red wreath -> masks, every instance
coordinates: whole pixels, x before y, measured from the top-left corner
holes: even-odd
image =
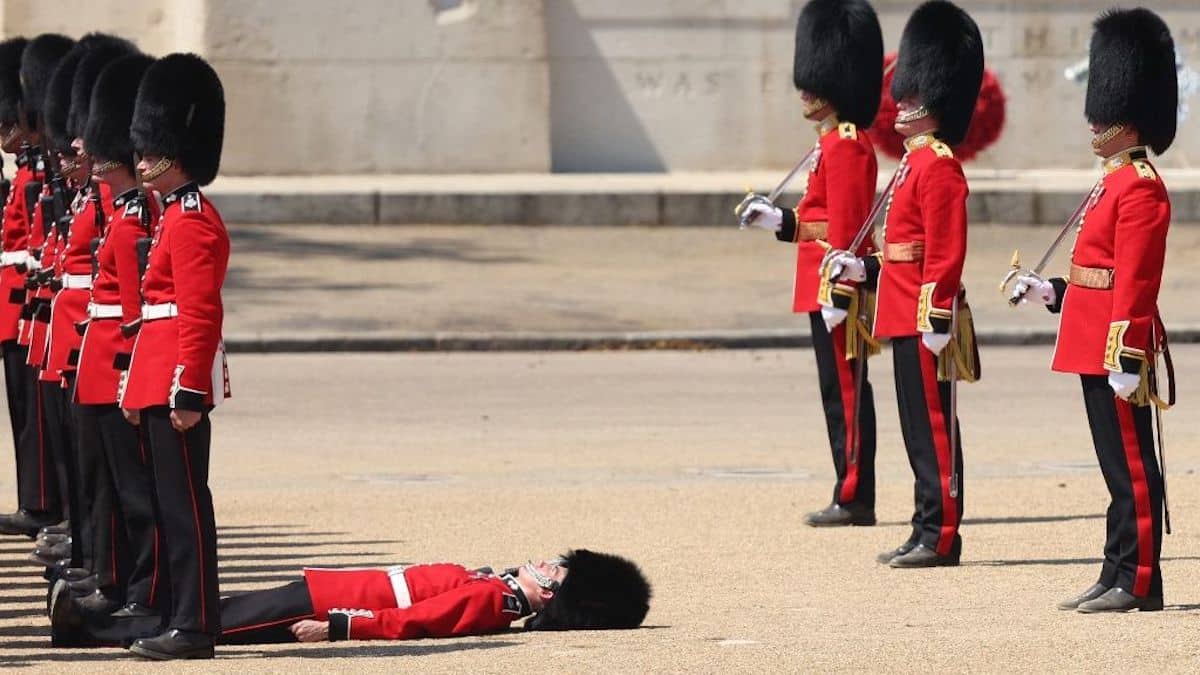
[[[985,69],[980,91],[970,126],[963,142],[953,148],[958,159],[968,161],[997,140],[1001,134],[1005,119],[1006,102],[1004,93],[997,78],[990,70]],[[885,71],[880,109],[868,133],[875,145],[892,158],[899,159],[904,154],[903,139],[893,128],[898,108],[890,93],[893,70]],[[885,68],[891,65],[897,56],[894,52],[885,56]]]

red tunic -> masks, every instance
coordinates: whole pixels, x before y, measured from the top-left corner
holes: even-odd
[[[91,191],[98,184],[102,204],[111,203],[111,192],[105,183],[95,183],[91,189],[80,191],[72,204],[72,218],[68,236],[60,239],[58,255],[55,262],[55,276],[61,279],[66,275],[76,278],[90,278],[92,274],[91,241],[101,235],[96,224],[96,207],[91,198]],[[75,370],[78,360],[82,337],[75,326],[87,320],[87,306],[92,292],[87,288],[64,288],[55,293],[52,308],[48,356],[46,370],[60,374]]]
[[[100,405],[117,403],[120,374],[127,369],[134,338],[123,336],[120,325],[133,323],[140,318],[141,305],[140,282],[136,246],[139,239],[150,236],[149,228],[143,225],[142,210],[147,207],[151,212],[150,223],[156,216],[156,202],[144,199],[135,189],[112,199],[106,227],[97,255],[99,268],[91,294],[91,303],[98,308],[120,308],[120,317],[90,318],[82,343],[76,386],[76,401],[81,404]]]
[[[13,258],[27,259],[28,220],[25,202],[25,187],[34,177],[27,164],[22,163],[14,176],[4,208],[2,229],[0,233],[0,244],[5,255],[0,272],[0,342],[16,340],[18,336],[21,310],[25,300],[24,273],[17,270]]]
[[[39,381],[57,381],[59,377],[46,370],[52,306],[52,302],[54,294],[48,286],[41,285],[31,294],[36,310],[32,321],[30,322],[28,364],[41,370]],[[56,228],[52,228],[50,232],[41,243],[42,252],[40,261],[41,269],[51,269],[56,265],[60,240]],[[35,230],[40,230],[42,219],[40,207],[35,222]]]
[[[383,570],[338,570],[306,568],[305,575],[316,619],[330,619],[330,639],[410,639],[485,634],[505,629],[529,612],[526,600],[505,579],[491,574],[471,571],[457,564],[429,564]]]
[[[122,407],[132,409],[163,405],[190,410],[201,410],[229,396],[227,372],[221,338],[223,311],[221,296],[230,250],[228,234],[218,212],[193,183],[165,195],[163,209],[151,248],[148,268],[142,282],[142,294],[146,307],[175,305],[177,316],[143,320],[134,346],[130,369],[120,397]]]
[[[794,286],[793,311],[807,313],[821,310],[817,299],[820,282],[819,267],[828,247],[822,241],[837,249],[848,248],[868,215],[874,198],[877,175],[877,162],[873,147],[866,133],[851,122],[822,124],[819,142],[819,155],[808,177],[807,191],[791,215],[785,213],[785,223],[779,234],[780,240],[797,242],[797,257]],[[807,238],[802,223],[826,223],[826,237],[815,239]],[[873,252],[873,243],[868,237],[856,253],[861,257]],[[850,287],[851,282],[840,282]]]
[[[1147,355],[1159,346],[1163,338],[1156,301],[1162,278],[1171,209],[1167,190],[1143,151],[1119,155],[1105,162],[1106,173],[1086,206],[1070,262],[1088,268],[1113,269],[1111,289],[1066,285],[1061,302],[1061,321],[1052,367],[1056,371],[1100,376],[1110,371],[1138,372]]]
[[[888,338],[911,336],[934,331],[936,322],[948,329],[953,300],[959,292],[967,242],[967,184],[960,165],[947,145],[926,134],[906,141],[910,148],[904,159],[889,201],[884,230],[885,251],[879,277],[874,332],[877,337]],[[894,244],[914,244],[924,249],[918,260],[907,262],[888,261],[887,248]]]

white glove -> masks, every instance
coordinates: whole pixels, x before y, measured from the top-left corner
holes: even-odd
[[[950,333],[923,332],[921,335],[924,346],[936,355],[940,353],[947,345],[951,338]]]
[[[1128,400],[1133,395],[1140,383],[1140,373],[1109,372],[1108,383],[1113,390],[1116,396],[1124,400]]]
[[[1033,274],[1019,274],[1011,298],[1020,300],[1021,304],[1026,304],[1032,300],[1041,302],[1046,305],[1053,305],[1058,298],[1053,284]]]
[[[864,261],[848,251],[842,251],[833,255],[828,262],[829,268],[829,278],[832,283],[840,279],[851,281],[861,282],[866,280],[866,271]]]
[[[833,330],[847,318],[848,314],[847,310],[842,309],[835,307],[830,307],[822,306],[820,310],[827,330],[832,333]]]
[[[760,197],[750,202],[742,213],[741,222],[744,226],[750,226],[776,233],[780,231],[783,217],[781,209],[776,207],[764,198]]]

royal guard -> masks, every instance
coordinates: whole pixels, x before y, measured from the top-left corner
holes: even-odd
[[[1085,109],[1095,154],[1101,158],[1102,175],[1066,229],[1078,224],[1067,277],[1044,279],[1034,272],[1019,275],[1013,299],[1044,304],[1062,316],[1051,369],[1079,375],[1094,445],[1110,496],[1103,564],[1097,582],[1077,596],[1059,604],[1059,609],[1092,612],[1155,611],[1164,608],[1160,560],[1166,487],[1155,452],[1154,409],[1168,407],[1161,397],[1157,355],[1166,353],[1166,333],[1156,305],[1162,278],[1171,208],[1166,188],[1148,154],[1161,155],[1169,148],[1176,134],[1178,94],[1174,44],[1168,26],[1152,11],[1141,9],[1106,11],[1096,20],[1090,48],[1090,67]]]
[[[980,375],[972,327],[961,282],[967,239],[967,182],[950,146],[963,140],[971,119],[983,74],[983,49],[979,29],[972,18],[951,2],[933,0],[918,7],[905,26],[891,89],[899,109],[895,129],[905,137],[906,152],[887,190],[883,251],[863,259],[850,251],[832,254],[826,269],[830,279],[864,281],[877,289],[874,337],[891,339],[902,435],[915,477],[915,506],[910,537],[898,547],[879,556],[878,561],[899,568],[957,565],[961,554],[960,524],[963,510],[961,437],[955,412],[957,380],[973,381]]]
[[[15,285],[17,274],[26,288],[32,286],[30,275],[37,270],[44,236],[41,220],[40,196],[46,183],[47,163],[44,147],[44,102],[50,79],[58,63],[75,43],[69,38],[56,34],[43,34],[27,42],[21,50],[19,61],[20,96],[17,108],[21,138],[28,174],[19,193],[14,195],[5,208],[4,239],[5,259],[11,264],[6,277],[15,287],[9,289],[5,306],[24,294],[18,322],[17,345],[25,357],[26,368],[22,377],[24,410],[17,442],[19,511],[0,520],[0,532],[33,536],[43,527],[57,523],[72,500],[69,488],[72,465],[66,464],[71,458],[57,449],[63,439],[47,431],[45,403],[39,382],[40,366],[44,358],[44,342],[34,347],[32,340],[35,326],[48,326],[49,309],[47,293],[34,300],[35,292],[31,290],[23,294]],[[6,46],[15,51],[14,42]]]
[[[211,431],[209,412],[229,394],[221,335],[223,312],[221,293],[229,257],[229,236],[219,214],[199,189],[216,178],[221,153],[225,110],[222,82],[209,64],[193,54],[172,54],[149,66],[139,87],[131,128],[134,151],[141,157],[137,167],[145,188],[163,194],[163,209],[154,234],[142,286],[143,300],[141,323],[119,401],[131,422],[141,425],[150,448],[173,605],[167,609],[166,633],[134,643],[140,652],[161,659],[211,657],[213,641],[220,632],[220,610],[217,583],[216,530],[208,481]]]
[[[816,123],[818,139],[813,151],[806,193],[794,209],[780,209],[764,196],[753,195],[742,213],[743,223],[774,232],[778,240],[797,245],[797,259],[794,277],[793,312],[808,313],[817,365],[819,386],[836,476],[832,502],[825,508],[807,515],[805,521],[812,526],[874,525],[876,432],[873,392],[867,373],[867,355],[877,350],[867,324],[872,295],[848,279],[823,290],[818,269],[829,248],[848,249],[872,208],[877,175],[875,151],[865,131],[871,126],[880,104],[883,54],[881,29],[873,8],[864,0],[811,0],[800,13],[795,38],[794,83],[800,94],[804,117]],[[859,245],[857,255],[870,255],[874,246],[868,238]],[[818,295],[830,296],[831,306],[822,310]]]
[[[124,40],[99,33],[83,36],[60,64],[51,82],[46,109],[47,128],[52,146],[58,149],[60,173],[68,188],[75,192],[68,215],[56,226],[58,256],[54,259],[52,286],[56,290],[51,306],[51,320],[45,371],[48,377],[57,377],[67,413],[67,437],[72,440],[80,477],[77,500],[90,518],[83,550],[91,580],[110,595],[97,591],[91,599],[97,612],[108,613],[120,607],[123,582],[119,573],[127,547],[111,473],[95,427],[81,428],[81,407],[75,404],[76,372],[93,281],[92,244],[103,228],[104,210],[112,200],[109,186],[91,179],[92,159],[82,148],[81,132],[87,123],[92,89],[101,69],[115,58],[135,51],[133,45]]]

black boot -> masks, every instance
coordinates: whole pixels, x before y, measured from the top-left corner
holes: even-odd
[[[76,597],[74,601],[79,610],[86,615],[98,617],[106,616],[121,608],[122,604],[119,600],[111,597],[99,588],[89,594],[82,597]]]
[[[12,514],[0,515],[0,534],[11,535],[23,535],[34,539],[42,527],[59,523],[59,516],[47,511],[31,511],[22,509]]]
[[[948,566],[956,566],[960,563],[961,549],[961,539],[956,537],[950,552],[945,555],[940,555],[934,550],[927,547],[923,544],[919,544],[907,553],[893,558],[888,563],[890,567],[903,569],[912,568],[922,568]]]
[[[1081,613],[1126,612],[1135,610],[1142,611],[1161,611],[1164,605],[1162,595],[1154,596],[1138,597],[1119,587],[1113,587],[1095,599],[1089,600],[1078,605],[1077,611]]]
[[[885,565],[890,563],[892,559],[909,553],[916,545],[911,542],[907,542],[894,549],[882,552],[876,556],[876,562]]]
[[[834,503],[821,510],[805,515],[805,524],[814,527],[859,526],[874,526],[877,520],[873,509],[854,503],[843,505]]]
[[[70,558],[71,552],[71,543],[67,540],[44,547],[37,547],[29,554],[28,559],[46,567],[56,566],[59,561]]]
[[[1097,582],[1077,596],[1058,603],[1057,608],[1061,610],[1074,610],[1078,608],[1080,604],[1097,598],[1106,593],[1110,588]]]
[[[183,631],[172,629],[156,637],[139,639],[130,646],[130,652],[148,659],[159,660],[194,659],[210,659],[215,657],[213,638],[205,633]]]

